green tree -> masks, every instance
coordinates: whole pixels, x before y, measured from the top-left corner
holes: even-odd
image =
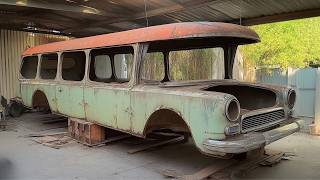
[[[250,61],[257,66],[280,66],[281,68],[292,67],[303,67],[308,66],[310,62],[320,63],[320,17],[315,17],[317,18],[312,18],[297,20],[275,23],[254,26],[250,27],[255,30],[259,35],[261,39],[261,42],[256,44],[243,46],[241,47],[244,55],[245,61]]]

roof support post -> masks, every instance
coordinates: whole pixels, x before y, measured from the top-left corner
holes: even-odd
[[[232,79],[233,77],[233,68],[234,62],[236,51],[238,46],[236,45],[232,45],[224,47],[224,65],[225,75],[225,79]]]
[[[141,80],[141,73],[142,69],[143,61],[148,49],[149,45],[149,43],[138,43],[134,45],[134,61],[133,65],[132,78],[130,81],[130,87],[132,87],[138,84],[140,84]]]
[[[170,67],[169,62],[169,52],[167,51],[165,52],[163,52],[164,58],[164,66],[165,74],[163,79],[162,82],[165,82],[170,81],[170,69],[169,65]]]

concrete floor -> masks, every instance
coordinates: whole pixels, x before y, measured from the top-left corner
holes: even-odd
[[[169,169],[187,174],[191,174],[204,167],[214,162],[225,161],[201,155],[191,143],[173,145],[153,150],[130,155],[126,152],[135,146],[131,140],[125,140],[111,144],[107,146],[91,148],[77,143],[73,141],[60,149],[55,149],[41,145],[35,142],[30,138],[22,137],[28,134],[65,131],[67,128],[57,128],[58,127],[64,127],[66,123],[44,124],[38,119],[41,115],[34,113],[28,113],[19,118],[10,119],[8,130],[0,132],[0,179],[154,179],[165,179],[160,173],[162,170]],[[320,179],[320,137],[316,137],[303,133],[297,133],[266,147],[268,149],[289,152],[293,152],[297,155],[288,161],[284,161],[272,167],[260,167],[252,171],[243,179]],[[56,129],[47,130],[54,126]]]

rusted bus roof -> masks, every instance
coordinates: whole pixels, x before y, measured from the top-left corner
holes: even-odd
[[[253,42],[257,42],[260,41],[259,36],[252,30],[246,27],[233,24],[222,23],[214,22],[188,22],[186,23],[177,23],[155,26],[108,34],[94,36],[90,37],[82,38],[47,44],[42,45],[27,49],[23,54],[23,56],[45,53],[63,51],[86,49],[101,47],[124,45],[129,44],[141,42],[146,42],[177,39],[193,38],[216,37],[231,37],[247,39]]]

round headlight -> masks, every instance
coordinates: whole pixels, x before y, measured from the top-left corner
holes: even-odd
[[[238,100],[233,98],[233,99],[228,100],[226,104],[226,107],[225,112],[226,116],[229,121],[237,121],[239,119],[240,113],[240,105],[238,101]]]
[[[290,89],[287,94],[287,103],[289,108],[292,109],[294,107],[296,99],[296,94],[295,90],[291,89]]]

